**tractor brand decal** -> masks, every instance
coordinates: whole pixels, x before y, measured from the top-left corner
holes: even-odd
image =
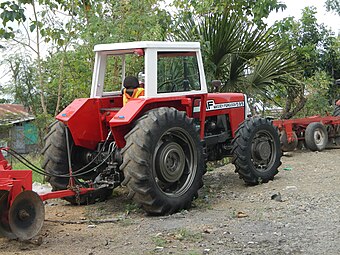
[[[208,100],[206,103],[206,111],[209,111],[220,110],[233,108],[244,107],[244,101],[234,102],[223,103],[219,104],[215,104],[214,100]],[[199,112],[200,110],[200,106],[196,106],[195,108],[194,106],[194,112]]]

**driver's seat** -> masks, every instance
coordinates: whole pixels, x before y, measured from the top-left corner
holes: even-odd
[[[124,87],[122,91],[123,97],[123,105],[124,105],[132,98],[137,98],[140,96],[144,96],[144,88],[140,88],[140,86],[139,82],[137,78],[133,76],[128,76],[124,78],[123,85]]]

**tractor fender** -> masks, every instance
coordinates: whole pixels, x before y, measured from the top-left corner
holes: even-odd
[[[102,126],[99,111],[99,99],[93,98],[82,98],[80,99],[76,99],[61,112],[56,116],[56,119],[64,123],[68,128],[76,145],[84,147],[93,150],[95,149],[99,141],[103,140]]]
[[[174,97],[152,98],[148,98],[140,97],[135,99],[131,99],[126,105],[121,108],[109,122],[110,127],[115,141],[118,148],[123,148],[125,145],[125,140],[124,136],[132,129],[135,121],[139,118],[146,112],[155,108],[164,107],[171,107],[175,108],[180,111],[186,111],[189,116],[191,113],[189,109],[192,109],[192,99],[188,98],[184,96],[176,96]]]

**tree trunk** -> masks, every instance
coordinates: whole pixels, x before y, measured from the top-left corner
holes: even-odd
[[[39,26],[37,26],[36,33],[37,39],[36,43],[37,49],[36,54],[37,52],[38,71],[39,78],[40,94],[40,98],[42,110],[45,115],[47,114],[47,108],[45,100],[44,91],[45,90],[44,85],[42,70],[41,62],[40,43],[40,30]],[[32,4],[35,20],[37,24],[38,22],[37,14],[34,1],[32,1]]]
[[[299,99],[299,101],[293,110],[291,110],[292,102],[293,104],[294,99],[290,97],[287,98],[286,102],[286,106],[284,111],[281,117],[281,119],[289,119],[293,117],[301,110],[302,110],[307,100],[304,96],[300,96]]]
[[[59,112],[61,97],[62,87],[63,83],[64,71],[64,67],[65,53],[62,58],[60,65],[60,72],[58,86],[58,88],[57,101],[54,116],[56,116]]]

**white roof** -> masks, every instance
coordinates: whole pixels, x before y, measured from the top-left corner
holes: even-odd
[[[135,42],[114,43],[110,44],[103,44],[95,45],[94,50],[95,52],[100,51],[125,50],[123,49],[150,48],[166,48],[177,49],[175,48],[181,49],[196,50],[200,49],[200,43],[198,42],[179,42],[151,41],[137,41]]]

